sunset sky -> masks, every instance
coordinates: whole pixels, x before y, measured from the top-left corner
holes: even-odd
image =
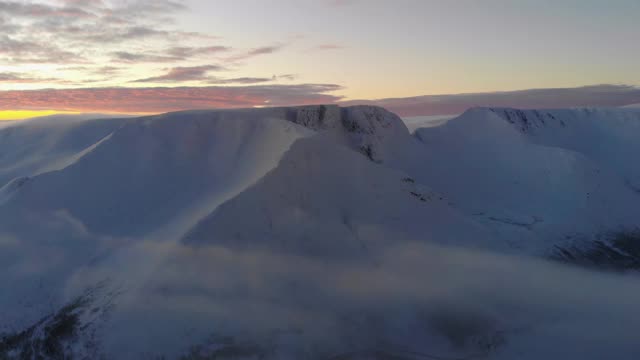
[[[452,100],[452,96],[424,96],[430,95],[494,93],[516,90],[566,88],[550,102],[535,102],[531,105],[568,106],[586,105],[601,106],[640,103],[640,45],[640,1],[636,0],[322,0],[67,0],[0,1],[0,119],[20,118],[62,111],[146,113],[195,108],[266,106],[396,98],[397,111],[411,115],[456,111],[453,107],[432,108],[436,104]],[[523,101],[531,98],[531,92],[506,93]],[[485,104],[523,105],[502,99]],[[474,105],[478,98],[467,95],[463,106]],[[397,104],[420,102],[410,111]]]

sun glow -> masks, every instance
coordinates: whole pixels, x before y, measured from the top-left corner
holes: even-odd
[[[52,115],[59,114],[77,114],[77,112],[60,111],[52,110],[0,110],[0,121],[13,120],[21,120],[35,117]]]

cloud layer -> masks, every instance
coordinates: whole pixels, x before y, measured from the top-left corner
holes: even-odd
[[[193,247],[146,242],[134,247],[125,257],[129,259],[163,259],[146,273],[152,274],[138,292],[129,292],[114,320],[112,342],[126,344],[138,334],[147,334],[151,328],[168,330],[156,333],[168,343],[175,339],[176,319],[187,319],[193,335],[187,340],[206,339],[211,333],[211,324],[216,324],[214,334],[232,337],[259,347],[286,347],[298,355],[285,358],[304,358],[313,348],[321,353],[316,358],[339,358],[328,356],[357,350],[398,349],[422,354],[426,358],[485,358],[488,350],[494,359],[598,359],[608,356],[625,360],[639,349],[635,335],[639,318],[634,307],[640,297],[637,274],[621,275],[590,272],[536,259],[410,242],[372,252],[367,259],[326,259],[248,250],[238,251],[219,246]],[[72,286],[80,288],[106,276],[128,279],[145,260],[116,268],[108,268],[75,276]],[[273,341],[274,334],[285,334],[290,341]],[[130,322],[134,318],[144,318],[150,321]]]
[[[191,87],[155,87],[133,88],[121,87],[105,88],[50,89],[23,91],[0,91],[0,110],[28,110],[49,109],[88,112],[120,112],[155,113],[188,109],[302,105],[306,104],[335,103],[342,105],[367,104],[382,106],[402,116],[457,114],[475,106],[530,108],[607,107],[615,107],[640,103],[640,89],[632,86],[608,85],[560,89],[543,89],[507,92],[427,96],[394,99],[341,101],[342,97],[337,93],[344,89],[338,84],[261,84],[272,81],[295,81],[295,75],[286,74],[269,77],[250,77],[228,78],[214,76],[209,73],[225,70],[217,64],[199,67],[179,67],[167,69],[164,74],[155,77],[135,80],[141,83],[199,80],[215,86]],[[34,80],[20,74],[6,73],[0,75],[0,81],[18,81],[29,82]],[[104,73],[111,73],[118,68],[106,67],[95,70]]]
[[[331,93],[341,89],[340,85],[330,84],[311,84],[279,85],[240,86],[179,87],[175,88],[164,87],[142,88],[96,88],[74,89],[51,89],[24,91],[8,91],[0,92],[0,110],[30,109],[28,110],[48,109],[88,112],[156,113],[188,109],[252,107],[257,106],[281,106],[295,104],[333,103],[341,99]],[[242,78],[235,81],[241,82]]]
[[[598,85],[573,88],[543,89],[535,89],[519,91],[478,93],[446,95],[432,95],[402,98],[397,98],[374,100],[358,100],[346,102],[344,104],[371,104],[381,106],[404,116],[438,115],[449,114],[459,114],[470,108],[479,106],[488,107],[539,108],[537,109],[554,108],[591,107],[617,107],[636,103],[640,103],[640,88],[632,86],[620,85]]]
[[[238,48],[225,44],[225,40],[213,34],[207,33],[184,31],[176,25],[180,15],[188,12],[185,0],[134,0],[128,1],[104,0],[82,1],[67,0],[47,1],[0,1],[0,67],[20,68],[29,66],[32,71],[11,84],[40,84],[44,87],[58,87],[62,85],[78,87],[89,83],[110,86],[128,83],[134,81],[163,84],[167,83],[197,85],[231,83],[221,79],[215,79],[205,76],[206,72],[226,68],[235,72],[233,78],[245,79],[239,83],[248,84],[247,79],[259,78],[264,82],[277,82],[280,78],[265,74],[242,74],[237,72],[252,59],[282,51],[289,43],[275,40],[257,44],[253,47]],[[94,76],[103,68],[108,66],[120,71],[111,71],[107,76]],[[63,81],[51,81],[53,73]],[[154,72],[165,72],[164,75],[150,76]],[[39,70],[33,70],[32,64],[39,64]],[[2,82],[10,83],[6,75]]]

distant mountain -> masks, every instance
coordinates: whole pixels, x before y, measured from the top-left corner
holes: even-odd
[[[0,292],[0,358],[49,358],[314,359],[524,358],[630,358],[640,350],[634,336],[640,320],[633,309],[640,297],[637,279],[590,272],[578,264],[602,270],[634,270],[640,257],[635,244],[640,212],[640,111],[622,109],[526,110],[476,107],[449,121],[409,130],[398,116],[378,107],[306,106],[302,107],[179,112],[139,118],[99,119],[63,118],[14,122],[0,127],[0,286],[8,291]]]

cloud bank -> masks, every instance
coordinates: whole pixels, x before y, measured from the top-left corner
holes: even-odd
[[[259,348],[284,347],[294,355],[272,358],[330,358],[353,351],[383,349],[421,354],[426,358],[485,358],[488,352],[495,359],[599,359],[605,357],[624,359],[639,350],[635,336],[640,318],[634,309],[640,297],[637,275],[619,275],[591,272],[537,259],[419,243],[404,243],[374,252],[365,258],[329,259],[249,250],[240,251],[218,246],[197,247],[147,242],[134,246],[126,259],[165,259],[153,266],[144,285],[124,295],[123,304],[114,318],[111,342],[116,345],[154,329],[166,329],[153,333],[165,344],[176,346],[177,319],[187,319],[192,332],[188,341],[200,341],[207,347],[210,336],[230,337]],[[118,269],[104,268],[77,275],[69,285],[78,289],[106,275],[126,279],[142,265],[137,263],[131,268],[119,261]],[[138,318],[150,319],[139,323],[130,321]],[[317,357],[310,357],[309,351],[318,351]]]
[[[156,113],[192,109],[215,108],[232,108],[262,106],[283,106],[293,104],[333,103],[339,101],[340,96],[330,94],[341,89],[340,85],[330,84],[304,84],[282,85],[238,86],[182,87],[111,88],[57,89],[50,89],[23,91],[8,91],[0,92],[0,110],[10,110],[23,109],[30,110],[49,109],[85,112]]]
[[[132,88],[122,87],[104,88],[50,89],[23,91],[0,91],[0,110],[31,110],[48,109],[87,112],[111,112],[156,113],[189,109],[253,107],[258,106],[280,106],[336,103],[341,105],[370,104],[384,107],[402,116],[438,115],[443,114],[459,114],[472,107],[559,108],[582,107],[615,107],[640,103],[640,88],[621,85],[601,85],[575,88],[526,90],[522,91],[428,96],[375,100],[356,100],[344,101],[338,92],[345,89],[338,84],[290,84],[252,85],[278,80],[293,81],[296,77],[291,74],[275,75],[271,77],[251,77],[221,78],[207,73],[214,71],[223,71],[223,67],[215,65],[170,68],[161,76],[136,80],[141,83],[201,80],[216,86],[193,87],[154,87]],[[35,81],[25,76],[6,73],[0,81]],[[118,72],[118,68],[106,67],[96,71],[104,73]],[[222,86],[235,83],[235,86]]]
[[[548,109],[555,108],[590,107],[617,107],[640,102],[640,87],[621,85],[596,85],[574,88],[536,89],[516,91],[442,95],[432,95],[402,98],[396,98],[373,100],[358,100],[345,102],[344,104],[370,104],[384,107],[403,116],[409,116],[459,114],[472,107],[503,107]]]

